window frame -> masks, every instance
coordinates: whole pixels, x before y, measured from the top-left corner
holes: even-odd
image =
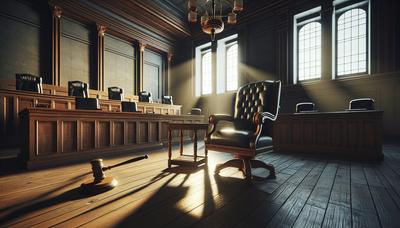
[[[200,50],[200,95],[203,96],[211,95],[213,92],[213,79],[212,75],[213,75],[212,71],[213,63],[212,58],[213,60],[212,54],[213,56],[211,47],[207,47]],[[203,70],[203,57],[209,53],[210,55],[210,76],[210,92],[208,93],[204,93],[203,84],[203,77],[204,79]]]
[[[321,80],[322,76],[322,30],[321,13],[322,7],[318,6],[305,11],[304,11],[293,16],[293,57],[292,55],[293,61],[293,84],[304,83]],[[312,22],[317,22],[321,24],[321,74],[319,78],[308,79],[304,80],[299,80],[299,48],[298,50],[299,44],[299,30],[306,25]]]
[[[225,71],[224,80],[225,78],[224,88],[224,92],[232,92],[232,91],[236,92],[239,86],[239,46],[237,38],[230,40],[225,43],[225,64],[224,64]],[[235,89],[228,90],[228,73],[227,75],[228,69],[228,58],[227,54],[229,49],[236,44],[237,48],[237,60],[236,58],[237,63],[236,72],[237,70],[236,87]]]
[[[338,0],[333,2],[334,7],[333,12],[333,18],[332,22],[334,23],[332,26],[332,39],[334,39],[334,42],[332,42],[332,52],[333,56],[332,61],[332,79],[338,79],[350,77],[355,77],[365,75],[370,75],[370,10],[369,0],[361,1],[354,1]],[[353,73],[338,75],[338,21],[341,16],[347,12],[354,9],[361,9],[365,11],[366,15],[366,71],[362,72]],[[340,4],[344,4],[344,6],[340,6]]]
[[[297,48],[296,52],[297,56],[297,64],[296,62],[297,70],[297,81],[300,82],[307,82],[319,80],[322,78],[322,26],[321,19],[317,17],[316,17],[314,18],[313,18],[297,24]],[[298,39],[300,30],[310,23],[319,23],[321,27],[321,31],[320,37],[321,41],[320,50],[321,48],[320,59],[320,70],[319,77],[315,78],[305,79],[300,80],[299,77],[299,37]]]

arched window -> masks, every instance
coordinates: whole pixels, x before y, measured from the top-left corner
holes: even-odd
[[[318,22],[310,22],[301,27],[298,32],[298,71],[298,80],[300,81],[321,78],[321,24]]]
[[[201,78],[202,90],[202,94],[211,94],[212,86],[212,56],[211,51],[210,49],[203,54],[202,53],[201,64]]]
[[[228,47],[226,51],[226,90],[228,91],[232,90],[236,90],[238,86],[238,45],[239,44],[235,43],[234,44]]]
[[[346,11],[339,16],[337,20],[337,51],[336,56],[337,74],[338,76],[351,74],[364,73],[368,72],[367,71],[367,13],[364,9],[358,8],[353,8],[353,9]]]

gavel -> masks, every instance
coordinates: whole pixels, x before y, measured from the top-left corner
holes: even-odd
[[[91,161],[90,161],[94,179],[93,180],[89,180],[81,184],[80,191],[86,194],[97,194],[111,189],[115,187],[118,183],[113,177],[107,177],[104,172],[105,171],[117,167],[148,158],[148,155],[144,155],[142,156],[136,157],[120,163],[110,166],[104,167],[103,160],[104,159],[95,159]]]

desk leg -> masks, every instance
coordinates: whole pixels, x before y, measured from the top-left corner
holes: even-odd
[[[172,134],[171,129],[168,129],[168,168],[171,168],[171,164],[172,150]]]
[[[194,160],[196,163],[197,159],[197,131],[195,128],[194,133]]]
[[[183,131],[181,128],[180,133],[180,155],[183,155]]]
[[[207,130],[205,131],[204,140],[204,148],[206,163],[208,160],[208,151],[205,144],[206,134],[207,136]]]

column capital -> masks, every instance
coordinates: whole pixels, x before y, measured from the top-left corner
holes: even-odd
[[[171,63],[172,62],[173,54],[172,52],[168,52],[167,57],[168,63]]]
[[[107,27],[103,25],[97,24],[98,37],[99,36],[104,37],[105,33],[107,29]]]
[[[52,5],[52,13],[53,17],[60,18],[61,18],[62,12],[62,11],[61,7],[60,7],[56,5]]]
[[[140,43],[139,44],[140,52],[144,52],[147,45],[148,44]]]

